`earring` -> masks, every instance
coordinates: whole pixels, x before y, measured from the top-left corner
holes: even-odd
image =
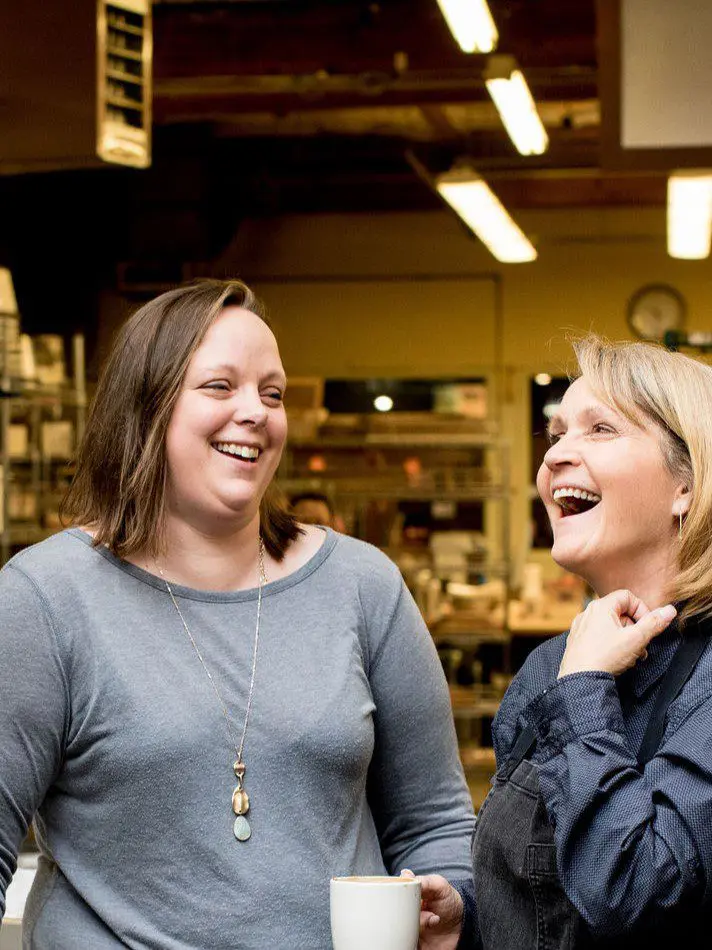
[[[679,516],[679,539],[682,539],[682,529],[683,525],[682,514],[680,511]]]

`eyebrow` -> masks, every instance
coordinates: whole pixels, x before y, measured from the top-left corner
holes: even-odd
[[[229,374],[235,373],[237,369],[234,365],[226,363],[223,363],[201,368],[201,373],[216,374],[222,373]],[[286,374],[281,370],[275,369],[268,372],[265,376],[265,380],[275,380],[280,382],[286,386]]]
[[[609,412],[617,416],[621,415],[616,410],[604,403],[587,405],[578,415],[585,418],[589,419],[604,412]],[[552,427],[556,425],[564,425],[566,420],[558,413],[551,417],[547,426],[547,430],[551,431]]]

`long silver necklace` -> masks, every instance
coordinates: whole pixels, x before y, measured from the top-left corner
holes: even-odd
[[[247,841],[251,835],[251,828],[246,815],[250,807],[249,797],[244,787],[244,777],[246,769],[243,759],[243,750],[252,704],[259,639],[263,588],[267,581],[264,564],[265,552],[263,539],[260,535],[258,545],[258,589],[257,612],[254,641],[251,675],[243,727],[239,745],[236,741],[227,707],[207,666],[193,635],[188,626],[175,597],[171,586],[160,567],[156,565],[159,573],[191,643],[219,701],[224,717],[230,743],[235,748],[236,758],[232,766],[236,779],[236,787],[232,795],[232,809],[236,816],[233,826],[233,834],[238,841]]]

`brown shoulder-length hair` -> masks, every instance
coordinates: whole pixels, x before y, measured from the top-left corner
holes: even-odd
[[[155,555],[161,553],[167,473],[166,433],[190,360],[204,339],[206,332],[225,307],[235,305],[249,310],[270,326],[263,305],[246,284],[237,280],[203,280],[171,290],[145,304],[129,318],[118,333],[102,372],[77,457],[74,479],[62,503],[63,520],[91,527],[95,545],[105,545],[121,558],[142,551]],[[280,561],[300,530],[281,493],[272,483],[260,503],[260,527],[266,548],[271,556]]]

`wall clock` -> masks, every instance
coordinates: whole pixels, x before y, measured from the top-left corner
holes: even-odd
[[[686,303],[684,297],[673,287],[663,284],[651,284],[642,287],[631,296],[627,305],[627,323],[634,334],[642,340],[662,342],[667,331],[681,331],[684,327],[686,315]]]

